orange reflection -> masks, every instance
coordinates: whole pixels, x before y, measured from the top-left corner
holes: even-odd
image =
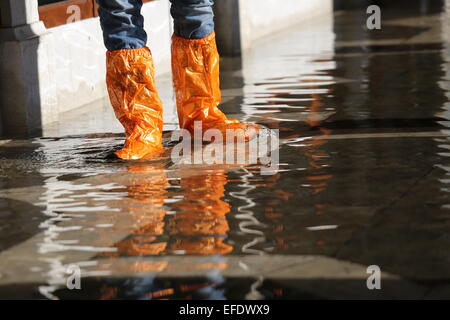
[[[225,196],[225,186],[227,182],[227,176],[225,170],[209,170],[200,174],[192,173],[192,175],[180,179],[180,185],[183,192],[178,195],[183,198],[171,206],[177,213],[166,218],[166,209],[163,205],[168,197],[167,189],[170,185],[162,166],[148,166],[136,165],[128,167],[131,177],[126,188],[128,192],[128,211],[133,217],[133,230],[127,238],[116,243],[117,252],[109,256],[129,255],[133,256],[152,255],[182,251],[186,254],[200,254],[205,255],[230,253],[234,247],[224,243],[225,236],[229,229],[226,214],[230,212],[230,205],[221,199]],[[165,232],[170,234],[169,240],[161,240]]]
[[[126,182],[126,188],[128,196],[125,198],[127,206],[126,210],[132,221],[127,221],[130,225],[132,231],[128,237],[114,244],[118,251],[109,256],[117,256],[124,255],[131,256],[158,255],[166,249],[167,243],[166,241],[159,240],[164,231],[164,219],[166,215],[166,211],[163,206],[167,197],[167,188],[169,184],[165,173],[163,164],[147,165],[137,164],[128,166],[128,178]]]
[[[325,191],[328,186],[328,181],[334,176],[329,174],[321,174],[321,169],[326,168],[328,160],[331,156],[319,148],[327,143],[326,137],[330,135],[332,131],[321,126],[321,122],[316,119],[320,119],[320,113],[323,106],[324,105],[318,94],[311,94],[312,100],[310,111],[308,115],[307,122],[311,127],[318,127],[322,134],[322,135],[314,137],[312,140],[308,141],[308,145],[304,154],[304,155],[312,160],[308,163],[314,170],[312,175],[305,177],[305,180],[308,181],[309,186],[312,190],[312,194],[317,194]],[[315,90],[315,87],[311,88]]]
[[[178,213],[170,220],[169,227],[169,231],[174,241],[170,244],[170,249],[174,251],[183,251],[187,254],[200,254],[204,255],[217,254],[225,254],[231,252],[233,247],[224,243],[225,238],[221,237],[217,237],[217,235],[224,235],[230,230],[225,215],[230,212],[230,205],[226,202],[221,200],[224,196],[227,180],[227,176],[224,170],[214,170],[204,174],[183,178],[180,183],[182,190],[185,190],[183,199],[174,205]]]
[[[113,270],[120,273],[140,273],[145,272],[156,273],[164,271],[171,272],[194,270],[222,270],[227,267],[226,263],[218,262],[205,262],[182,264],[174,264],[165,259],[156,261],[140,260],[126,261],[120,260],[120,256],[163,256],[169,254],[184,254],[207,255],[226,254],[232,251],[233,247],[224,242],[229,228],[226,216],[230,211],[231,207],[228,203],[222,200],[225,194],[225,187],[228,181],[226,171],[221,169],[213,170],[192,171],[185,170],[178,180],[174,180],[170,183],[163,165],[138,163],[129,165],[124,184],[127,195],[122,204],[126,204],[122,214],[128,218],[124,220],[130,230],[127,237],[115,243],[116,252],[102,254],[111,258],[109,262],[102,263],[105,269]],[[167,296],[174,292],[175,288],[168,288],[161,291],[148,293],[147,297],[153,298]],[[114,299],[117,295],[117,288],[112,287],[104,290],[102,294],[102,299]],[[178,183],[182,191],[170,192],[168,188]],[[177,213],[168,215],[168,211]],[[181,198],[176,202],[172,201]]]
[[[302,147],[303,154],[308,160],[309,169],[308,173],[301,185],[308,188],[312,195],[317,195],[323,192],[328,188],[329,182],[334,176],[326,172],[329,162],[330,156],[322,147],[328,143],[327,135],[328,137],[333,131],[322,126],[321,114],[324,104],[319,94],[310,94],[311,98],[311,102],[306,122],[311,127],[317,128],[322,133],[304,143]],[[266,201],[265,216],[271,223],[274,227],[272,232],[275,234],[274,240],[278,248],[282,250],[288,250],[291,240],[296,239],[297,235],[287,236],[284,233],[284,225],[279,220],[283,217],[275,210],[280,204],[280,200],[287,201],[294,195],[281,189],[275,191],[271,200]],[[314,214],[319,215],[323,214],[329,205],[322,203],[316,203],[314,206]],[[293,131],[285,130],[288,133],[285,139],[294,139],[302,137],[302,133]],[[273,187],[275,186],[280,175],[274,175]],[[281,123],[276,124],[270,123],[275,127],[280,127]],[[318,88],[313,86],[309,88],[313,91]],[[321,241],[320,239],[317,244],[320,245]],[[272,182],[267,178],[267,182]]]

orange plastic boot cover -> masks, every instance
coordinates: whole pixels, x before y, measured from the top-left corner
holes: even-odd
[[[154,78],[154,68],[152,56],[149,48],[145,47],[140,49],[127,49],[107,52],[107,72],[106,81],[110,100],[117,118],[125,128],[126,139],[124,147],[115,154],[120,158],[129,160],[132,159],[141,159],[162,151],[163,108],[162,103],[156,89]]]
[[[225,140],[227,129],[239,130],[248,142],[257,131],[259,126],[255,124],[241,123],[234,119],[228,119],[224,113],[218,108],[221,98],[219,74],[219,56],[216,45],[215,36],[214,32],[204,38],[191,40],[180,37],[174,34],[172,38],[172,66],[174,86],[177,102],[177,108],[180,127],[189,130],[192,134],[194,127],[194,121],[201,121],[203,131],[213,128],[220,130]]]

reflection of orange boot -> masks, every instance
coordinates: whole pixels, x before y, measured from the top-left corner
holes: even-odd
[[[171,217],[169,221],[168,228],[173,240],[169,247],[171,251],[183,250],[187,254],[199,254],[206,255],[230,253],[234,248],[230,245],[224,243],[229,228],[226,216],[230,211],[231,207],[228,203],[222,200],[225,193],[225,186],[227,183],[227,174],[222,170],[218,170],[204,175],[197,175],[181,179],[181,188],[184,192],[184,198],[174,204],[177,214]]]
[[[127,231],[130,235],[113,245],[118,250],[112,254],[104,254],[113,257],[120,255],[136,256],[151,255],[158,255],[166,249],[167,244],[162,237],[165,229],[165,222],[166,210],[164,206],[167,196],[167,192],[166,188],[170,185],[164,171],[164,164],[159,163],[154,165],[150,165],[144,163],[133,163],[128,166],[128,171],[125,179],[119,182],[126,187],[127,195],[126,207],[119,207],[123,213],[128,213],[118,217],[117,228],[122,233]]]
[[[186,254],[211,255],[218,254],[227,254],[233,251],[233,247],[227,244],[223,243],[226,238],[204,237],[196,240],[188,239],[177,239],[171,246],[171,251],[182,251]]]
[[[124,159],[140,159],[155,153],[162,151],[162,132],[163,126],[162,111],[162,103],[156,90],[154,78],[154,69],[152,56],[150,50],[146,47],[139,49],[127,49],[107,52],[107,86],[112,106],[113,106],[116,116],[125,128],[126,139],[124,148],[116,152],[117,157]]]
[[[173,34],[172,40],[172,65],[174,86],[176,94],[178,115],[181,128],[186,129],[193,133],[194,125],[194,121],[202,121],[202,131],[210,129],[218,129],[222,134],[224,141],[226,138],[226,129],[233,129],[235,136],[243,138],[247,141],[252,139],[257,133],[259,126],[255,124],[245,123],[240,123],[234,119],[228,119],[223,112],[218,109],[221,98],[219,79],[219,55],[216,46],[215,36],[214,32],[207,37],[200,39],[186,39]]]

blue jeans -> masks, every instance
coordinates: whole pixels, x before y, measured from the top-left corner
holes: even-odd
[[[141,14],[142,0],[96,0],[99,5],[99,14],[105,45],[109,51],[124,49],[136,49],[144,47],[147,42],[147,35],[144,29],[144,19]],[[214,29],[214,19],[213,8],[214,0],[170,0],[172,5],[170,11],[174,21],[174,31],[176,35],[188,39],[199,39],[208,36]]]

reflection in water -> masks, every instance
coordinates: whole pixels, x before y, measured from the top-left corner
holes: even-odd
[[[48,208],[51,217],[41,226],[47,230],[40,252],[77,250],[84,249],[100,253],[98,261],[89,263],[75,262],[81,267],[86,267],[82,274],[90,276],[100,276],[118,272],[127,274],[150,273],[182,270],[183,266],[173,265],[163,259],[156,261],[137,258],[146,256],[185,255],[223,255],[231,252],[234,248],[225,242],[229,228],[226,216],[230,210],[230,205],[223,200],[227,178],[226,170],[203,170],[188,172],[181,178],[169,179],[163,165],[159,164],[151,165],[137,164],[128,166],[128,172],[121,175],[120,186],[111,187],[109,195],[105,185],[92,187],[93,191],[86,194],[96,197],[96,204],[93,208],[97,213],[101,210],[117,212],[124,216],[112,216],[117,221],[106,221],[100,216],[96,216],[94,225],[100,226],[95,238],[90,239],[90,246],[78,246],[79,240],[62,240],[66,231],[84,229],[73,224],[67,227],[57,226],[59,222],[85,217],[84,207],[79,207],[86,203],[89,199],[68,195],[79,190],[87,191],[87,183],[76,186],[65,183],[60,194],[52,184],[53,180],[48,181],[49,192],[54,198],[47,203],[59,203]],[[123,284],[119,287],[110,285],[101,287],[102,299],[117,297],[132,289],[134,297],[160,298],[183,294],[187,296],[194,291],[209,292],[208,297],[216,299],[224,297],[214,288],[225,281],[216,271],[226,269],[226,261],[220,258],[184,266],[190,270],[200,269],[207,275],[203,283],[187,284],[179,284],[177,288],[155,286],[155,279],[147,277],[134,279],[130,288]],[[56,258],[46,260],[50,265],[49,284],[63,284],[66,266]],[[56,290],[56,286],[42,286],[41,292],[52,298],[50,292]],[[109,247],[99,247],[95,245],[111,242],[122,234],[126,236]],[[65,214],[60,211],[69,206],[75,210],[84,214]],[[62,194],[66,200],[76,197],[77,202],[69,201],[65,207],[58,199]],[[122,257],[134,257],[132,259],[121,262]],[[110,199],[107,204],[101,207],[101,203]],[[94,266],[96,270],[89,270]],[[122,200],[116,203],[117,198]]]
[[[331,174],[328,174],[322,170],[327,168],[330,166],[328,162],[331,156],[321,149],[327,142],[326,137],[332,133],[332,130],[322,127],[317,115],[321,112],[324,105],[317,94],[311,94],[313,100],[312,100],[308,117],[306,121],[308,125],[315,128],[319,128],[321,135],[315,136],[312,140],[307,142],[304,148],[304,156],[310,159],[307,165],[316,170],[311,170],[311,175],[305,177],[307,184],[302,185],[312,189],[312,193],[313,195],[324,191],[328,185],[327,181],[333,177]],[[319,209],[324,207],[324,204],[317,203],[315,206]]]
[[[447,135],[450,135],[450,41],[444,42],[442,53],[442,67],[443,75],[441,79],[438,83],[445,94],[447,101],[443,104],[441,112],[436,115],[444,120],[440,122],[442,126],[441,132]],[[443,158],[441,163],[436,164],[436,167],[443,171],[443,176],[438,180],[441,184],[440,192],[445,194],[450,192],[450,186],[448,185],[450,182],[450,168],[448,160],[450,156],[450,137],[445,137],[443,138],[437,138],[433,140],[440,149],[438,154]],[[450,1],[446,1],[445,7],[445,11],[441,18],[442,20],[442,37],[443,39],[447,38],[450,33]],[[441,205],[441,210],[446,210],[450,209],[450,203],[446,202]]]
[[[252,185],[249,178],[255,177],[253,173],[245,169],[244,168],[245,173],[240,176],[241,182],[238,186],[242,189],[239,191],[230,192],[230,196],[245,203],[237,208],[237,213],[234,218],[241,220],[238,225],[240,231],[244,234],[254,236],[253,240],[242,245],[242,252],[249,254],[264,254],[265,250],[256,249],[252,248],[259,243],[264,243],[266,240],[262,231],[255,228],[256,227],[265,227],[255,216],[252,210],[256,203],[249,197],[249,193],[257,187]]]
[[[169,229],[171,237],[170,253],[177,254],[200,254],[204,255],[221,254],[226,254],[232,251],[233,247],[224,242],[229,228],[226,216],[230,211],[230,204],[222,200],[225,195],[225,187],[227,183],[227,173],[223,170],[204,170],[206,171],[191,177],[181,178],[179,181],[181,189],[184,191],[182,200],[175,202],[173,206],[177,213],[169,218]]]
[[[225,216],[230,210],[230,205],[222,200],[227,182],[227,176],[225,170],[208,170],[198,172],[191,176],[173,179],[169,183],[163,169],[159,167],[129,166],[130,172],[137,173],[153,174],[153,177],[146,179],[136,177],[127,185],[128,197],[136,204],[131,212],[136,213],[136,229],[130,236],[114,245],[119,255],[137,256],[174,254],[179,255],[219,255],[226,254],[232,251],[233,247],[224,243],[229,227]],[[212,299],[223,299],[223,294],[216,287],[224,282],[223,278],[211,271],[227,268],[223,259],[215,259],[214,262],[201,263],[189,266],[190,269],[200,269],[205,271],[206,276],[203,282],[192,284],[177,284],[177,287],[170,287],[169,282],[165,284],[165,288],[155,288],[154,281],[147,277],[142,279],[142,284],[138,285],[135,280],[132,285],[133,295],[150,298],[165,298],[173,296],[180,296],[187,297],[195,292]],[[172,265],[166,261],[162,260],[157,263],[145,263],[136,269],[126,271],[137,272],[160,272],[166,270],[177,270],[178,266]],[[114,298],[113,292],[117,295],[126,288],[120,287],[110,287],[102,298]],[[174,213],[167,216],[168,212]]]
[[[157,255],[166,249],[168,243],[162,239],[164,232],[166,210],[163,206],[167,196],[167,188],[169,184],[164,170],[164,166],[161,164],[152,166],[132,165],[128,166],[129,175],[130,179],[125,182],[126,197],[124,197],[127,201],[125,211],[133,219],[129,227],[133,230],[129,236],[113,245],[116,248],[115,253],[109,256],[134,256]]]

